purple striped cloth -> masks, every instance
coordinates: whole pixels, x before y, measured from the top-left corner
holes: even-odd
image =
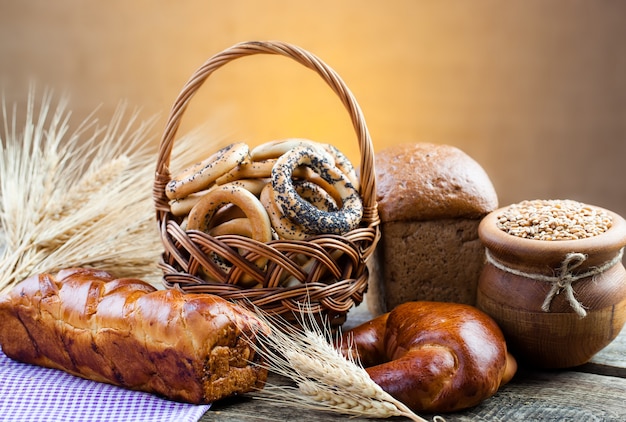
[[[197,422],[211,405],[194,405],[170,401],[147,393],[128,390],[111,385],[83,379],[61,371],[22,363],[11,360],[0,349],[0,421],[23,422],[154,422]]]

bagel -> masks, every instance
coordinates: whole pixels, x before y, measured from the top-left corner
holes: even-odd
[[[202,197],[208,193],[208,189],[197,192],[192,193],[183,198],[174,199],[169,202],[170,208],[171,213],[175,216],[180,217],[188,215],[188,214],[196,203],[199,202]]]
[[[328,158],[332,163],[334,165],[333,157],[330,150],[321,144],[311,140],[300,138],[287,138],[289,139],[271,141],[257,146],[250,150],[250,156],[253,161],[259,161],[271,159],[275,159],[286,153],[292,149],[301,146],[308,146],[315,149],[322,154],[329,154]]]
[[[260,200],[265,209],[268,214],[271,223],[279,238],[295,240],[303,240],[309,236],[317,233],[309,231],[299,224],[291,220],[285,215],[277,204],[273,193],[275,193],[271,184],[267,184],[262,191],[260,196]],[[335,211],[338,209],[334,199],[317,185],[308,181],[300,180],[294,182],[294,186],[298,194],[317,208],[327,211]]]
[[[294,180],[293,183],[295,189],[299,196],[307,201],[317,208],[326,211],[336,211],[339,209],[334,197],[315,183],[307,180]]]
[[[369,375],[381,388],[416,412],[443,413],[457,411],[474,406],[495,394],[500,386],[508,382],[516,372],[517,367],[515,359],[508,352],[503,334],[493,320],[475,307],[462,304],[435,302],[407,302],[357,327],[342,334],[340,348],[344,355],[360,361]]]
[[[348,179],[357,190],[359,189],[359,180],[354,167],[351,162],[338,148],[331,144],[323,144],[323,148],[334,158],[334,162],[335,166],[339,169],[346,175]]]
[[[312,234],[300,225],[292,221],[286,216],[282,212],[276,203],[274,197],[274,192],[270,183],[261,191],[260,200],[266,211],[270,220],[272,226],[279,238],[291,240],[305,240],[307,237]]]
[[[304,180],[308,181],[317,185],[331,196],[336,204],[339,206],[342,204],[342,198],[333,185],[325,180],[318,174],[310,168],[305,166],[301,166],[294,169],[292,176],[294,180]]]
[[[252,225],[249,219],[244,217],[240,217],[225,221],[222,223],[214,226],[207,231],[212,236],[218,236],[222,235],[235,234],[243,236],[253,238],[253,230]]]
[[[234,219],[243,218],[247,218],[245,213],[237,206],[234,204],[226,204],[221,207],[218,210],[211,219],[208,227],[209,233],[212,228]]]
[[[241,163],[215,180],[217,185],[222,185],[234,181],[242,179],[269,178],[276,159],[267,159],[269,160],[257,161],[246,161]]]
[[[165,190],[166,196],[170,199],[178,199],[183,198],[193,193],[207,189],[215,180],[232,169],[245,160],[249,153],[249,148],[247,144],[241,142],[231,144],[221,149],[204,160],[185,169],[170,180],[166,186]]]
[[[330,163],[340,169],[357,190],[359,189],[359,181],[354,167],[346,155],[341,152],[338,148],[331,144],[323,143],[319,143],[311,140],[300,138],[288,138],[290,139],[271,141],[260,145],[250,150],[250,156],[253,161],[258,161],[277,158],[294,148],[300,146],[309,146],[315,149],[321,153],[325,153]]]
[[[211,226],[211,221],[219,209],[227,205],[233,204],[243,211],[246,217],[250,220],[252,228],[252,238],[260,242],[269,242],[272,238],[271,227],[269,218],[263,206],[255,195],[241,186],[233,184],[227,184],[210,191],[193,207],[188,216],[187,230],[196,230],[207,232]]]
[[[170,210],[174,216],[183,216],[188,214],[196,203],[211,190],[215,189],[219,186],[217,184],[213,184],[210,188],[199,192],[193,193],[183,198],[171,200],[170,203]],[[243,187],[258,197],[264,185],[268,183],[268,180],[262,179],[240,179],[229,182]]]
[[[271,182],[274,192],[274,198],[284,215],[310,232],[342,235],[358,227],[363,213],[363,206],[358,192],[343,173],[331,164],[324,154],[320,154],[314,149],[308,146],[298,146],[277,158],[271,174]],[[298,194],[294,185],[292,178],[294,171],[301,166],[305,166],[311,169],[336,189],[341,199],[341,208],[334,211],[327,211],[319,209]]]
[[[218,187],[209,192],[193,207],[188,216],[186,230],[198,230],[209,234],[216,224],[214,220],[220,210],[228,207],[229,213],[240,210],[249,222],[249,233],[244,233],[243,229],[231,234],[241,234],[263,243],[267,243],[272,240],[272,230],[269,217],[259,199],[252,193],[240,185],[230,183]],[[240,284],[245,287],[251,287],[258,284],[249,274],[243,274],[240,280]],[[213,256],[213,262],[226,271],[231,267],[221,256]],[[259,258],[254,262],[258,268],[263,269],[268,262],[268,258]],[[210,278],[210,274],[202,269],[201,273]],[[223,230],[220,234],[226,234]],[[221,221],[220,225],[225,224]]]

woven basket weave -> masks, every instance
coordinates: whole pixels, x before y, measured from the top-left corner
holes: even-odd
[[[188,292],[198,292],[218,295],[227,299],[251,304],[270,314],[279,315],[290,321],[294,321],[294,316],[309,313],[328,320],[333,327],[343,324],[348,311],[363,300],[368,278],[366,261],[373,251],[379,238],[379,218],[376,204],[373,147],[361,110],[352,94],[337,74],[317,57],[298,47],[280,42],[245,42],[233,46],[208,59],[191,77],[180,93],[171,110],[160,145],[153,189],[158,224],[164,249],[161,265],[164,273],[163,282],[166,288],[173,288]],[[281,55],[292,59],[319,74],[341,100],[350,116],[360,146],[360,192],[364,207],[362,222],[358,228],[343,235],[322,235],[309,238],[305,241],[279,240],[263,243],[238,235],[211,236],[203,232],[182,230],[179,219],[172,216],[164,188],[171,179],[169,164],[175,136],[188,103],[196,92],[214,71],[233,60],[256,54]],[[217,281],[205,281],[198,272],[212,266],[210,273],[218,274]],[[263,287],[257,288],[241,287],[240,279],[244,276],[248,279],[252,278]],[[215,267],[215,255],[233,264],[229,271]],[[287,274],[300,281],[295,286],[283,287],[279,283]],[[264,269],[259,269],[254,263],[261,257],[267,258],[269,263]],[[311,265],[300,265],[303,256],[308,257]]]

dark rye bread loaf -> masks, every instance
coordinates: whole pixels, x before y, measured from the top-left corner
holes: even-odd
[[[425,143],[406,143],[390,147],[376,154],[377,199],[381,221],[381,239],[369,263],[370,279],[367,301],[371,312],[375,315],[389,311],[399,304],[410,301],[438,301],[475,304],[477,282],[484,263],[484,251],[477,234],[478,224],[484,216],[498,206],[497,195],[489,177],[481,166],[464,152],[454,146]]]

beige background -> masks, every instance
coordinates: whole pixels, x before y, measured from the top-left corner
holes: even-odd
[[[339,72],[359,100],[378,151],[395,141],[427,141],[458,146],[483,165],[497,188],[501,205],[533,198],[569,198],[600,205],[626,215],[626,190],[623,186],[626,169],[626,1],[533,0],[525,1],[476,0],[472,1],[376,0],[260,1],[86,0],[0,0],[0,74],[7,102],[25,105],[28,79],[70,95],[75,124],[96,108],[105,121],[121,100],[140,107],[145,118],[158,113],[155,144],[170,107],[186,79],[207,57],[239,41],[276,39],[297,44],[314,53]],[[277,137],[303,136],[335,143],[355,160],[358,153],[348,118],[331,91],[311,72],[283,58],[255,56],[228,65],[212,76],[192,103],[185,121],[190,128],[209,121],[214,138],[258,142]]]

